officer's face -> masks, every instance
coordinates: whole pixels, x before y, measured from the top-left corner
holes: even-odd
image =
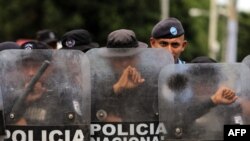
[[[173,56],[175,60],[175,62],[176,62],[178,58],[179,58],[181,54],[185,49],[187,45],[187,41],[184,39],[184,35],[181,36],[176,38],[167,39],[169,38],[164,38],[156,39],[152,38],[150,39],[150,43],[152,48],[163,48],[170,52]]]
[[[118,72],[122,72],[123,70],[129,66],[135,67],[136,65],[136,60],[135,56],[128,56],[126,57],[118,57],[110,58],[111,64],[114,70]]]
[[[25,75],[25,79],[27,83],[31,80],[33,76],[35,76],[39,69],[42,65],[42,62],[37,62],[33,60],[26,60],[26,61],[22,63],[22,65],[21,70],[24,75]],[[50,68],[49,66],[48,69],[47,68],[45,72],[44,72],[39,80],[39,81],[44,82],[47,78],[48,80],[48,75],[51,69]]]

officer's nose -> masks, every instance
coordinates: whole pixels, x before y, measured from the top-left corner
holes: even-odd
[[[124,68],[125,68],[130,65],[130,62],[126,60],[124,60],[120,62],[121,66]]]
[[[171,45],[169,45],[168,44],[167,49],[170,53],[174,53],[173,52]]]
[[[32,66],[31,68],[27,69],[27,74],[29,77],[33,77],[35,75],[36,71]]]

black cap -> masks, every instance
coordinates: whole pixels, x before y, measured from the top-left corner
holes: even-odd
[[[51,61],[52,59],[53,54],[53,50],[52,49],[44,50],[40,50],[34,49],[32,50],[26,50],[22,52],[21,51],[21,55],[19,61],[23,62],[21,63],[23,64],[27,62],[32,61],[39,63],[40,63],[46,60]]]
[[[49,44],[53,42],[57,42],[58,40],[56,37],[55,33],[48,29],[43,29],[45,30],[41,30],[36,33],[36,38],[38,41],[45,42],[47,44]]]
[[[100,54],[103,56],[108,57],[119,57],[132,56],[137,54],[143,51],[143,49],[148,47],[148,45],[147,44],[137,40],[136,36],[134,32],[134,31],[126,29],[120,29],[112,32],[108,35],[107,42],[107,47],[100,50]]]
[[[166,19],[162,20],[155,25],[152,31],[151,35],[152,37],[157,39],[160,38],[175,38],[180,36],[184,34],[184,30],[182,25],[180,21],[178,19],[174,18],[171,17],[171,18]]]
[[[37,41],[33,40],[35,41],[31,41],[25,42],[25,43],[21,45],[21,49],[31,50],[32,49],[49,49],[49,46],[46,44],[42,42],[38,41]]]
[[[10,49],[20,49],[19,45],[15,42],[10,41],[7,41],[0,43],[0,51]]]
[[[90,34],[87,30],[83,29],[76,29],[65,33],[62,38],[61,43],[62,41],[62,49],[71,49],[80,50],[84,52],[92,48],[98,48],[99,46],[99,44],[94,42],[92,42],[92,38]]]
[[[140,47],[147,48],[148,46],[147,44],[142,42],[138,41],[135,34],[132,30],[124,29],[118,29],[120,30],[116,30],[112,32],[108,35],[107,42],[107,48],[133,48]]]

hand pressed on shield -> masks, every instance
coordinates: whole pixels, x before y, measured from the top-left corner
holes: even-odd
[[[132,89],[138,86],[144,82],[145,81],[144,77],[143,79],[141,75],[136,69],[136,68],[129,66],[123,71],[123,72],[119,80],[113,85],[113,89],[115,94],[118,94],[125,90],[130,89]]]
[[[122,122],[122,118],[119,116],[114,114],[110,114],[106,116],[108,117],[105,119],[105,122]]]
[[[34,87],[32,91],[30,92],[26,98],[26,104],[30,104],[28,103],[33,102],[41,98],[41,96],[45,93],[47,89],[43,87],[41,82],[37,82]],[[27,87],[28,84],[27,83],[25,87]]]
[[[236,92],[231,89],[227,87],[223,86],[219,88],[214,95],[211,96],[211,101],[212,99],[213,103],[217,105],[217,104],[221,104],[228,105],[234,103],[237,99],[238,98],[235,94],[235,93]]]

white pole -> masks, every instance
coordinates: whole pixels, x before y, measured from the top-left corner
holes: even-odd
[[[229,11],[228,18],[227,32],[228,31],[227,45],[225,57],[225,61],[229,63],[232,62],[236,62],[237,58],[237,44],[238,26],[237,16],[236,5],[236,1],[234,0],[229,0],[228,7],[228,13]]]
[[[217,54],[219,50],[219,45],[217,41],[217,32],[218,16],[217,5],[215,0],[210,0],[210,6],[209,23],[208,43],[209,51],[209,56],[214,59],[218,58],[217,57]]]
[[[160,0],[161,10],[161,19],[165,19],[169,17],[169,0]]]

